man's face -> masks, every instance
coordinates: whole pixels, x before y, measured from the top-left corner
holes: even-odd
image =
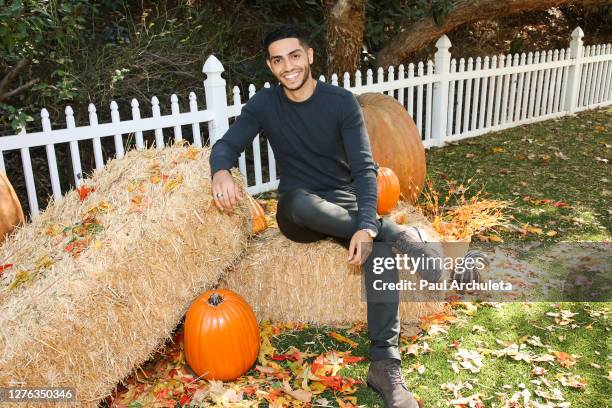
[[[303,86],[307,79],[311,78],[310,66],[313,62],[313,49],[309,48],[305,50],[297,38],[285,38],[287,39],[278,40],[270,44],[268,48],[269,56],[267,63],[273,74],[286,89],[294,91],[299,89]]]

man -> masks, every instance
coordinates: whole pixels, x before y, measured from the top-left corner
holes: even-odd
[[[366,287],[371,287],[374,279],[397,281],[397,270],[376,277],[372,272],[374,256],[394,256],[385,245],[373,245],[373,241],[394,243],[405,253],[415,250],[411,243],[420,239],[389,219],[382,219],[376,215],[377,195],[376,176],[378,167],[372,159],[370,145],[361,110],[356,99],[348,90],[314,80],[309,66],[313,63],[313,50],[309,45],[308,34],[298,27],[284,26],[268,34],[264,41],[268,67],[279,82],[278,86],[261,90],[248,101],[234,124],[221,139],[214,144],[210,158],[213,195],[217,206],[224,211],[231,210],[241,198],[229,172],[243,150],[260,131],[264,131],[274,152],[280,178],[278,190],[277,222],[282,233],[292,240],[306,243],[332,236],[348,248],[348,264],[364,265]],[[418,404],[404,383],[400,370],[400,355],[397,347],[400,327],[398,312],[399,298],[396,292],[376,301],[369,290],[368,295],[368,328],[371,340],[370,356],[371,362],[367,378],[368,384],[382,395],[388,407],[417,408]],[[430,279],[437,280],[441,271],[433,270]]]

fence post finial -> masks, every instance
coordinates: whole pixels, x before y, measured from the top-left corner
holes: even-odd
[[[221,74],[224,70],[223,65],[214,55],[210,55],[207,59],[203,67],[203,73],[207,75],[203,83],[205,91],[206,109],[211,111],[214,115],[214,119],[208,123],[210,143],[211,146],[224,135],[229,128],[227,100],[226,81],[222,78]]]

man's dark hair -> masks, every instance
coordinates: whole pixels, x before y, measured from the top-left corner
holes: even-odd
[[[263,46],[267,56],[269,57],[268,47],[272,43],[276,41],[288,38],[296,38],[299,42],[302,47],[306,49],[310,48],[310,42],[309,33],[303,28],[299,26],[293,25],[284,25],[276,28],[268,33],[265,37],[263,41]]]

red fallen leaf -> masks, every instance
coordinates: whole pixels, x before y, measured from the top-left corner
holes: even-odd
[[[159,391],[154,394],[156,399],[159,400],[165,399],[168,396],[169,390],[168,388],[165,388]]]
[[[284,392],[280,389],[274,389],[267,394],[264,398],[271,402],[273,402],[278,398],[284,394]]]
[[[250,396],[255,394],[258,388],[252,385],[248,385],[242,389],[245,395]]]
[[[342,375],[335,375],[333,376],[318,376],[318,380],[322,383],[327,387],[337,391],[341,389],[342,388],[342,384],[344,379]]]
[[[553,205],[558,208],[569,207],[570,207],[570,205],[566,203],[562,202],[555,202]]]
[[[319,358],[320,356],[312,363],[311,368],[311,372],[314,373],[319,372],[317,371],[324,367],[324,364],[320,361],[323,361]]]
[[[343,357],[343,362],[347,364],[352,364],[365,360],[365,357],[348,355],[348,354],[344,356]]]
[[[182,406],[184,406],[190,403],[192,398],[192,396],[187,394],[183,394],[180,400],[181,407]]]
[[[72,255],[76,257],[77,256],[86,248],[89,243],[89,239],[84,239],[82,240],[77,240],[73,241],[67,245],[64,249],[65,252],[69,252]]]
[[[0,265],[0,278],[3,274],[4,270],[11,268],[14,265],[12,264],[7,264],[3,265]]]
[[[164,182],[168,180],[169,176],[165,174],[162,174],[162,181]]]
[[[289,359],[289,356],[285,354],[281,354],[279,355],[275,355],[270,358],[271,360],[278,361],[285,361]]]
[[[317,376],[319,382],[325,385],[326,387],[336,391],[345,392],[351,388],[352,386],[362,382],[350,377],[344,377],[340,374],[332,376]]]
[[[458,350],[459,345],[458,340],[455,339],[453,342],[453,347]]]
[[[423,322],[436,323],[440,323],[444,322],[448,320],[448,316],[442,312],[430,315],[429,315],[422,317],[419,319]]]
[[[94,189],[86,186],[83,186],[79,187],[75,190],[78,192],[80,201],[83,202],[91,192],[95,191]]]

